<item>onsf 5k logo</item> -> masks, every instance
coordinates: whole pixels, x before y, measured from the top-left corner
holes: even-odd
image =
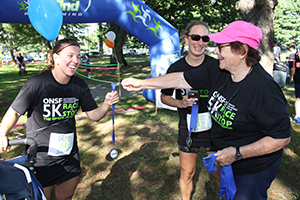
[[[74,97],[70,98],[44,98],[43,101],[43,116],[44,120],[50,121],[51,120],[57,120],[70,118],[74,117],[74,116],[78,110],[78,103],[79,105],[78,99],[77,99]]]

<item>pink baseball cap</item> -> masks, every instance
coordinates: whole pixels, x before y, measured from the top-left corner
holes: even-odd
[[[211,34],[208,35],[211,40],[216,43],[222,44],[225,43],[229,43],[237,41],[247,44],[255,49],[258,49],[261,40],[263,36],[262,32],[260,28],[248,22],[242,21],[243,20],[239,20],[231,23],[220,32]]]

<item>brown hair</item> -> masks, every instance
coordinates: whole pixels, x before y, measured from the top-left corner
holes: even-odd
[[[49,59],[49,63],[48,64],[43,70],[43,72],[45,71],[54,69],[54,63],[55,65],[53,58],[53,54],[55,53],[57,54],[64,49],[69,46],[76,46],[80,48],[80,46],[76,39],[70,38],[63,38],[65,39],[58,40],[55,45],[53,49],[53,50],[50,51]]]
[[[294,45],[293,43],[289,45],[289,49],[290,48],[292,47],[294,50],[295,48],[295,43]]]
[[[209,32],[209,27],[205,22],[198,20],[193,20],[189,22],[189,23],[183,32],[182,36],[180,37],[184,37],[184,36],[189,34],[192,28],[193,27],[197,25],[201,25],[205,26],[205,27]]]
[[[253,66],[259,63],[259,62],[261,58],[260,54],[259,54],[258,50],[255,49],[246,44],[248,47],[248,53],[242,42],[237,41],[235,42],[230,43],[231,45],[231,50],[236,53],[242,55],[246,54],[247,52],[246,59],[246,64],[249,66]]]

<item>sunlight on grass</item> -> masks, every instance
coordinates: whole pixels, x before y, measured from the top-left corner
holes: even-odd
[[[298,155],[293,151],[291,150],[293,149],[288,148],[287,146],[284,151],[284,154],[288,155],[291,159],[295,159],[296,162],[296,160],[300,161],[300,159]],[[299,164],[300,166],[300,163]]]

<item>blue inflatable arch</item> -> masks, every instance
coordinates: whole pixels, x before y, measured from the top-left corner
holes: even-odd
[[[151,71],[151,77],[156,77],[165,74],[167,68],[174,62],[180,58],[180,50],[179,35],[177,29],[156,13],[148,6],[139,0],[57,0],[63,12],[63,23],[100,23],[104,22],[111,23],[115,23],[147,45],[149,46],[149,50]],[[30,0],[0,0],[0,23],[30,23],[28,15],[28,7]],[[46,25],[51,27],[51,24]]]

